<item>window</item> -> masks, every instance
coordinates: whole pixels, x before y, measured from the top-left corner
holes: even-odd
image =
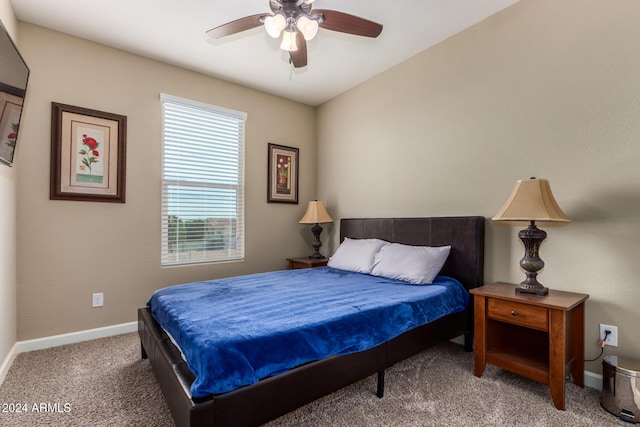
[[[210,105],[162,94],[163,138],[162,233],[162,265],[171,265],[243,259],[244,255],[244,126],[247,114]]]

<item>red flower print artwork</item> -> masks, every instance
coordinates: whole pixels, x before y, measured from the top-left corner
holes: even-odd
[[[8,139],[7,145],[9,145],[9,147],[15,148],[18,129],[19,126],[18,123],[12,123],[11,125],[12,131],[7,136],[7,141]]]
[[[87,148],[83,147],[79,152],[80,155],[83,156],[81,160],[83,164],[89,169],[89,174],[93,173],[92,172],[92,165],[99,162],[99,153],[98,149],[100,144],[97,140],[84,134],[82,136],[82,144]]]

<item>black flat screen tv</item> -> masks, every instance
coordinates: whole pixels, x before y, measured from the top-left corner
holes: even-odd
[[[0,22],[0,162],[12,167],[16,147],[29,75],[29,69],[1,21]]]

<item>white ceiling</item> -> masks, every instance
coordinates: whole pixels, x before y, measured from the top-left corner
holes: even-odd
[[[11,0],[17,18],[21,20],[233,82],[314,106],[322,103],[518,1],[510,0],[316,0],[314,8],[331,9],[352,14],[383,24],[382,34],[375,39],[344,34],[322,29],[308,45],[308,67],[294,69],[288,62],[288,54],[280,49],[278,40],[270,38],[261,27],[214,41],[205,36],[205,31],[222,24],[252,14],[266,13],[270,10],[266,0]]]

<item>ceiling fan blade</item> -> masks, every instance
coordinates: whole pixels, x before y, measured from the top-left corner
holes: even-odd
[[[290,58],[295,68],[301,68],[307,66],[307,46],[306,41],[301,33],[297,32],[296,36],[296,40],[297,50],[290,52]]]
[[[219,26],[207,31],[206,34],[210,37],[215,39],[227,36],[263,25],[261,18],[263,17],[270,16],[267,14],[256,14],[235,20]]]
[[[349,14],[332,10],[325,10],[313,9],[310,14],[322,13],[324,17],[324,21],[318,25],[326,29],[350,34],[376,38],[382,31],[383,26],[375,22],[368,20]]]

